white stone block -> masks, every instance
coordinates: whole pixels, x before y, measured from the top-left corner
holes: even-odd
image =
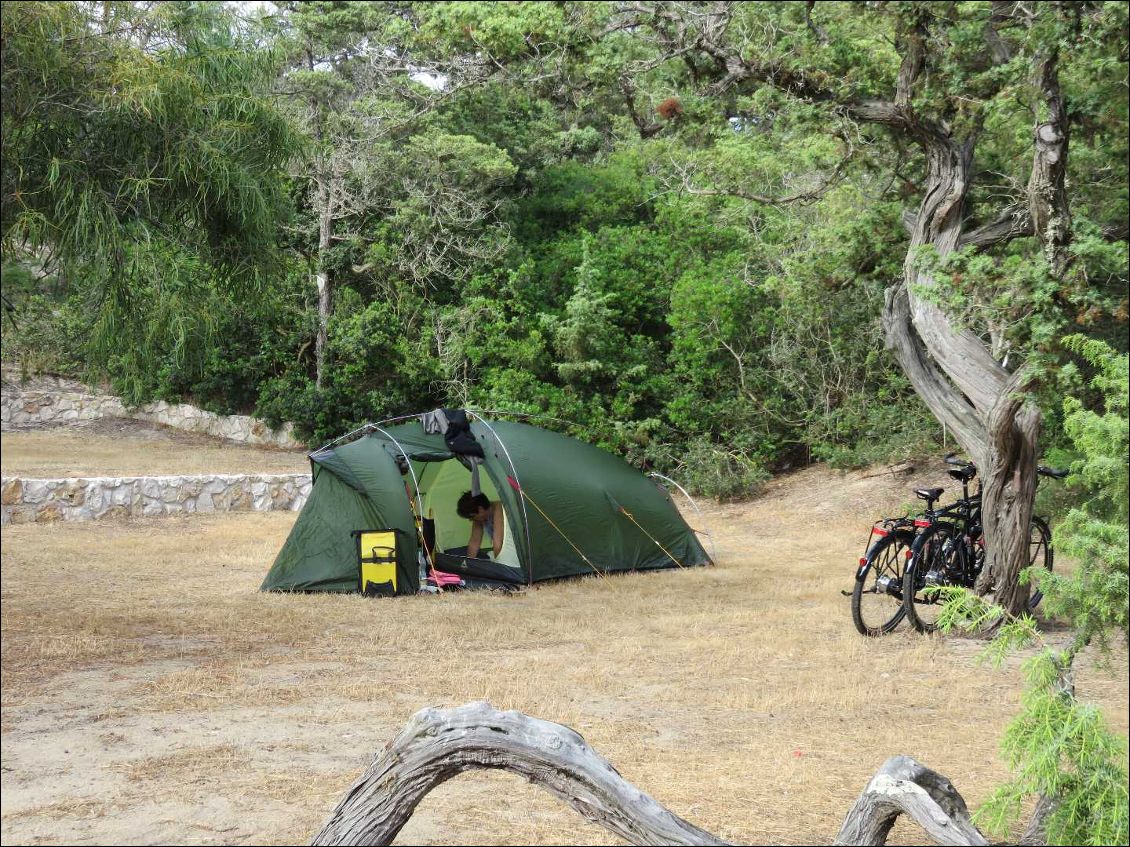
[[[158,479],[149,477],[151,478],[139,478],[139,484],[138,486],[140,494],[144,497],[154,499],[161,499],[162,493],[162,486]]]
[[[46,500],[50,493],[49,480],[29,479],[25,480],[23,492],[23,501],[26,503],[41,503]]]
[[[106,488],[96,482],[92,482],[87,485],[85,506],[94,514],[101,514],[109,505],[108,492]]]

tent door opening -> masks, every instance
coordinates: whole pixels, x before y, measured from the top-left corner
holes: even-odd
[[[473,559],[467,557],[467,549],[471,534],[472,522],[457,515],[457,504],[460,497],[472,489],[471,470],[456,458],[440,460],[413,461],[413,470],[418,483],[422,510],[421,520],[423,541],[437,569],[462,575],[521,584],[526,583],[516,543],[516,533],[520,532],[503,499],[503,526],[494,531],[502,531],[502,545],[497,557],[493,552],[491,539],[483,534],[480,556]],[[497,483],[484,462],[478,471],[480,493],[493,502],[500,500]]]

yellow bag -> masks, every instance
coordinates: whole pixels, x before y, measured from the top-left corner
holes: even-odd
[[[395,595],[398,588],[397,565],[397,529],[381,529],[379,530],[357,530],[352,533],[358,540],[358,551],[359,573],[358,589],[362,594],[370,596]]]

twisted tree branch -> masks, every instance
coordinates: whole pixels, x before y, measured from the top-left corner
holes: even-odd
[[[550,791],[585,817],[635,845],[720,845],[728,843],[682,819],[622,778],[613,766],[587,745],[583,738],[572,729],[511,711],[501,712],[482,701],[447,710],[426,709],[417,713],[346,794],[312,845],[390,844],[425,795],[439,784],[467,770],[505,768]]]
[[[968,232],[962,234],[958,243],[959,248],[970,246],[982,249],[1020,237],[1031,236],[1034,232],[1030,215],[1027,209],[1019,207],[1009,207],[1003,211],[992,221]]]
[[[389,845],[426,794],[441,783],[466,770],[486,768],[512,770],[549,791],[589,819],[635,845],[721,845],[729,843],[679,817],[622,778],[615,768],[571,729],[513,711],[501,712],[482,701],[447,710],[427,709],[418,712],[350,788],[312,843],[318,845]],[[938,844],[981,845],[988,843],[970,821],[965,801],[946,778],[905,756],[895,756],[879,769],[846,817],[834,844],[883,844],[899,814],[911,815]]]
[[[985,845],[989,843],[972,823],[964,800],[948,779],[906,756],[895,756],[883,764],[849,812],[834,843],[838,845],[858,845],[885,844],[887,836],[899,815],[905,813],[917,821],[936,843],[951,845]]]

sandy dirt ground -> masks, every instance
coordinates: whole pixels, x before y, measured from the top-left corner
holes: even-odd
[[[64,525],[6,527],[3,531],[2,839],[4,844],[279,844],[307,842],[367,763],[417,709],[481,699],[574,727],[628,779],[689,820],[738,843],[830,844],[848,807],[884,759],[907,753],[947,775],[975,808],[1007,774],[996,748],[1022,687],[1018,660],[998,671],[979,667],[977,641],[920,637],[903,629],[881,640],[856,635],[845,596],[872,517],[896,513],[915,484],[931,482],[939,472],[896,478],[811,468],[773,481],[751,502],[686,511],[691,525],[711,531],[718,553],[717,567],[560,582],[506,597],[488,593],[374,600],[351,596],[280,596],[256,591],[295,517],[287,513],[223,515]],[[617,840],[537,789],[505,774],[476,772],[446,783],[427,798],[397,840],[406,844],[607,844]],[[1120,732],[1127,730],[1127,659],[1121,652],[1108,673],[1084,656],[1078,682],[1079,695],[1097,701]],[[920,831],[900,823],[893,843],[923,843]]]

